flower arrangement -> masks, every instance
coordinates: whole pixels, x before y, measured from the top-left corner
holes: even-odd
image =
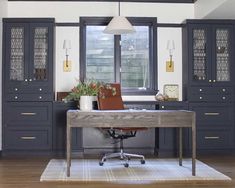
[[[80,82],[74,87],[73,88],[69,94],[66,98],[66,100],[80,101],[79,100],[82,95],[83,96],[97,96],[99,91],[102,84],[96,81],[92,80],[87,80],[89,81]]]
[[[116,89],[117,88],[112,87],[111,84],[104,83],[95,81],[96,80],[86,80],[88,81],[80,82],[74,87],[73,88],[69,94],[65,99],[66,100],[80,101],[79,100],[81,96],[97,96],[99,93],[103,99],[104,98],[105,98],[104,94],[101,92],[103,87],[104,88],[110,90],[113,96],[115,96],[117,92]]]

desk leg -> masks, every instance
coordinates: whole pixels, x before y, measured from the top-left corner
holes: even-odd
[[[179,127],[179,165],[182,166],[182,127]]]
[[[196,115],[195,112],[193,116],[192,127],[192,175],[195,176],[196,174]]]
[[[67,160],[67,177],[71,176],[70,175],[71,158],[71,127],[67,125],[67,154],[66,152]]]

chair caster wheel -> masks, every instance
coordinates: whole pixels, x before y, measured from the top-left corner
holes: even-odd
[[[130,166],[128,165],[130,164],[126,163],[125,162],[124,167],[128,168]]]
[[[104,163],[103,162],[99,162],[99,165],[102,166],[103,166]]]
[[[145,164],[145,160],[142,159],[141,162],[141,164]]]

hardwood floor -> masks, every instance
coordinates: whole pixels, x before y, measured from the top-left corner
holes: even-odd
[[[40,176],[47,164],[50,159],[48,158],[21,158],[17,157],[13,158],[5,157],[0,159],[0,188],[71,188],[79,187],[90,188],[135,188],[157,188],[159,187],[164,188],[168,188],[172,187],[177,188],[210,188],[235,188],[235,155],[230,156],[218,156],[202,157],[198,157],[198,159],[208,164],[219,171],[227,175],[233,179],[231,182],[211,182],[183,183],[162,183],[148,184],[126,185],[110,183],[69,183],[65,182],[51,183],[39,182]]]

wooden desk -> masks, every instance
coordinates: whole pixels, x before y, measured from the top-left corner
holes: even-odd
[[[67,176],[70,176],[71,156],[71,129],[78,127],[140,127],[157,127],[170,128],[174,127],[179,128],[179,165],[182,166],[182,128],[190,127],[192,132],[192,175],[195,176],[196,172],[196,118],[196,113],[191,111],[171,110],[112,110],[102,111],[96,110],[88,112],[81,111],[77,110],[68,110],[67,113],[67,172]]]

